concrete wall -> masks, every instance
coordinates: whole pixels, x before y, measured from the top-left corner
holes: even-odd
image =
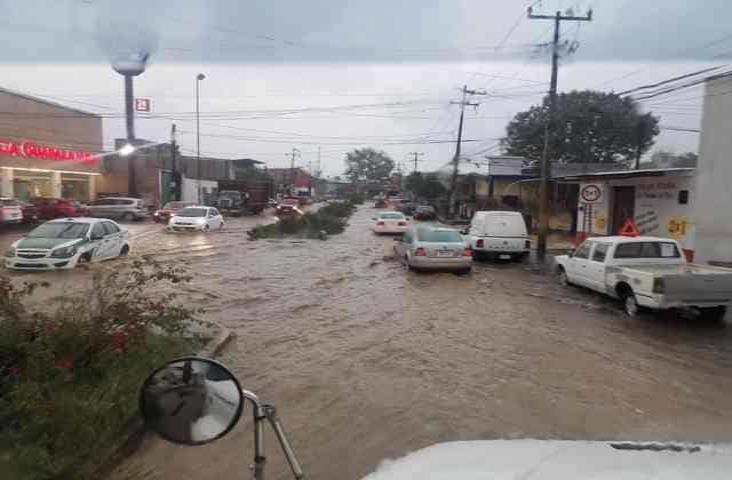
[[[198,190],[199,183],[202,191],[201,198],[202,203],[206,203],[209,198],[218,188],[218,181],[202,180],[198,181],[194,179],[183,177],[182,182],[181,200],[186,201],[199,202]]]
[[[730,126],[732,122],[732,76],[711,79],[706,83],[700,136],[696,207],[694,211],[696,223],[696,258],[699,263],[705,263],[711,261],[732,262],[732,135],[730,135]]]

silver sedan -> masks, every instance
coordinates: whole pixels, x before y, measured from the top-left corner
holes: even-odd
[[[472,254],[470,248],[465,246],[462,236],[456,230],[427,225],[419,225],[406,231],[402,239],[398,239],[394,248],[398,259],[409,269],[420,270],[449,270],[467,272],[472,269]]]

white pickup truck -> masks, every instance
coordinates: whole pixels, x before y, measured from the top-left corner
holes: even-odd
[[[636,316],[642,307],[656,310],[691,307],[697,309],[703,317],[710,319],[722,319],[726,313],[727,307],[732,300],[732,270],[688,264],[678,243],[674,240],[654,237],[631,237],[614,236],[589,238],[569,255],[555,257],[557,274],[562,285],[573,284],[591,289],[619,299],[623,302],[626,314]]]

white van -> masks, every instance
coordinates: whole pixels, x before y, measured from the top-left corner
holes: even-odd
[[[507,211],[479,211],[474,214],[468,233],[469,242],[475,258],[479,259],[488,256],[504,260],[522,259],[528,255],[530,250],[530,240],[527,233],[527,228],[521,212]]]

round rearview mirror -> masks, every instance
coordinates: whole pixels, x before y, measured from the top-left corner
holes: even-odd
[[[139,406],[145,425],[165,439],[177,444],[200,445],[219,439],[231,431],[238,421],[243,410],[244,398],[238,381],[230,371],[219,363],[209,359],[193,357],[186,357],[173,361],[152,373],[145,381],[140,391]]]

